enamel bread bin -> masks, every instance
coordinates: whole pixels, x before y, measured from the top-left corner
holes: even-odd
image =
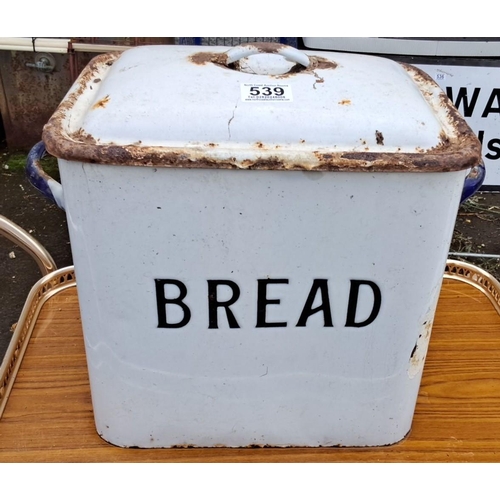
[[[479,142],[436,84],[422,71],[383,58],[328,52],[300,51],[278,44],[254,44],[235,47],[150,46],[96,57],[81,74],[44,129],[43,142],[31,152],[30,178],[67,212],[81,310],[96,427],[103,439],[121,447],[371,446],[392,444],[404,438],[410,429],[454,223],[468,171],[481,163]],[[61,185],[40,171],[36,158],[46,150],[59,159]]]

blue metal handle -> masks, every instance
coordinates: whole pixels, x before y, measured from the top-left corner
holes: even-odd
[[[40,160],[45,156],[46,152],[45,144],[41,141],[32,148],[28,155],[25,170],[27,176],[31,184],[46,197],[53,202],[60,208],[65,210],[63,191],[62,185],[47,174],[40,166]]]
[[[477,166],[472,168],[465,181],[464,186],[461,197],[461,203],[465,202],[469,198],[475,194],[483,184],[486,174],[486,172],[484,164],[480,164]]]

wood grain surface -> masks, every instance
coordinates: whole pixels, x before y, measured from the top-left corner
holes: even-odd
[[[75,288],[64,291],[49,299],[42,309],[0,424],[0,462],[282,462],[500,462],[500,318],[488,299],[480,292],[466,284],[445,279],[442,290],[411,433],[406,439],[396,445],[374,448],[349,448],[155,449],[122,449],[106,443],[97,435],[94,424],[77,297]]]

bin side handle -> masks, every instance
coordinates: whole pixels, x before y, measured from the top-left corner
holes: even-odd
[[[40,165],[40,160],[45,156],[46,152],[45,144],[41,140],[29,152],[25,169],[28,179],[32,185],[46,197],[53,202],[60,208],[65,210],[63,191],[62,185],[47,174]]]
[[[477,166],[472,168],[465,180],[464,186],[461,197],[461,203],[465,202],[468,199],[476,193],[482,185],[484,181],[486,174],[486,170],[484,164],[480,164]]]
[[[276,43],[264,42],[255,42],[253,43],[242,44],[229,49],[226,54],[227,58],[226,64],[231,64],[242,58],[257,54],[266,53],[275,54],[279,54],[289,61],[300,64],[307,68],[310,63],[309,57],[303,52],[293,47]]]

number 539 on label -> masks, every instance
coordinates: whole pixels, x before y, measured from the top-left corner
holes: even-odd
[[[287,84],[255,84],[253,83],[249,84],[243,83],[241,86],[241,99],[244,101],[258,102],[256,101],[270,101],[279,102],[292,101],[292,93],[291,86]]]

